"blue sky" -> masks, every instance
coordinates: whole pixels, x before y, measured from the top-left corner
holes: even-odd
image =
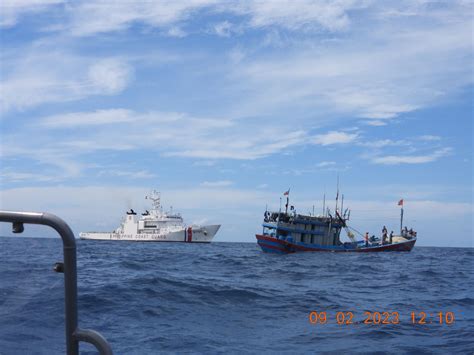
[[[148,207],[143,197],[152,187],[162,191],[164,204],[182,212],[187,222],[222,223],[217,241],[255,241],[266,204],[277,209],[281,194],[291,186],[291,201],[301,213],[320,209],[324,192],[329,200],[335,197],[337,174],[355,229],[376,234],[384,224],[395,231],[398,225],[398,200],[404,198],[406,223],[420,232],[419,244],[437,246],[472,246],[473,220],[472,140],[473,136],[473,10],[471,1],[338,1],[218,2],[214,1],[150,2],[72,2],[56,0],[36,1],[2,1],[0,18],[1,34],[1,137],[0,208],[52,211],[70,222],[75,232],[115,228],[126,208],[142,209]]]

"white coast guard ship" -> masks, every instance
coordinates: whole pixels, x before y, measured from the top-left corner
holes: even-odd
[[[194,225],[186,226],[180,214],[171,212],[164,212],[160,203],[160,194],[155,189],[150,196],[144,198],[152,200],[152,210],[144,212],[138,220],[136,218],[137,213],[132,209],[127,212],[120,226],[114,232],[83,232],[79,234],[81,239],[102,240],[146,241],[163,242],[182,242],[205,243],[211,242],[221,225],[208,225],[204,226]]]

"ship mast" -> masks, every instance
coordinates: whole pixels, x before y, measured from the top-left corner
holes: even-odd
[[[325,194],[324,192],[323,199],[323,215],[325,218],[326,214],[325,201]]]
[[[403,227],[403,207],[404,199],[401,199],[398,203],[399,206],[401,206],[401,210],[400,223],[400,235],[402,235]]]
[[[154,210],[161,211],[160,196],[160,192],[156,191],[158,190],[153,190],[151,194],[146,196],[146,199],[150,199],[152,201],[152,205]]]
[[[342,215],[344,211],[343,205],[344,201],[344,194],[342,194],[341,199],[341,211],[340,209],[341,213]]]
[[[400,235],[402,235],[403,227],[403,205],[402,203],[401,212],[400,227]]]
[[[282,197],[280,197],[279,211],[278,215],[277,224],[277,227],[280,221],[282,206]]]

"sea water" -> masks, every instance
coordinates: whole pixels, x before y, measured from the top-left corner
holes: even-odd
[[[106,337],[116,354],[199,353],[313,353],[317,352],[358,353],[382,352],[395,353],[472,353],[474,349],[473,249],[417,247],[411,253],[308,253],[284,255],[264,254],[255,243],[218,243],[206,244],[114,242],[77,240],[79,327],[97,330]],[[0,238],[0,354],[61,354],[65,352],[63,275],[51,271],[54,263],[62,260],[62,244],[60,239],[28,238],[19,237]],[[81,353],[95,353],[92,345],[81,343]]]

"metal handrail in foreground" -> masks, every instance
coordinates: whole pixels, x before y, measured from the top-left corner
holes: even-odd
[[[93,344],[101,354],[106,355],[112,354],[112,350],[106,339],[99,333],[95,331],[78,328],[77,293],[76,243],[74,235],[71,229],[61,218],[49,213],[20,212],[6,211],[0,211],[0,222],[12,222],[13,233],[22,233],[24,229],[23,224],[36,224],[49,226],[56,230],[60,235],[63,242],[64,260],[64,264],[56,264],[55,270],[59,272],[64,272],[65,298],[65,316],[66,346],[68,355],[79,355],[79,340]]]

